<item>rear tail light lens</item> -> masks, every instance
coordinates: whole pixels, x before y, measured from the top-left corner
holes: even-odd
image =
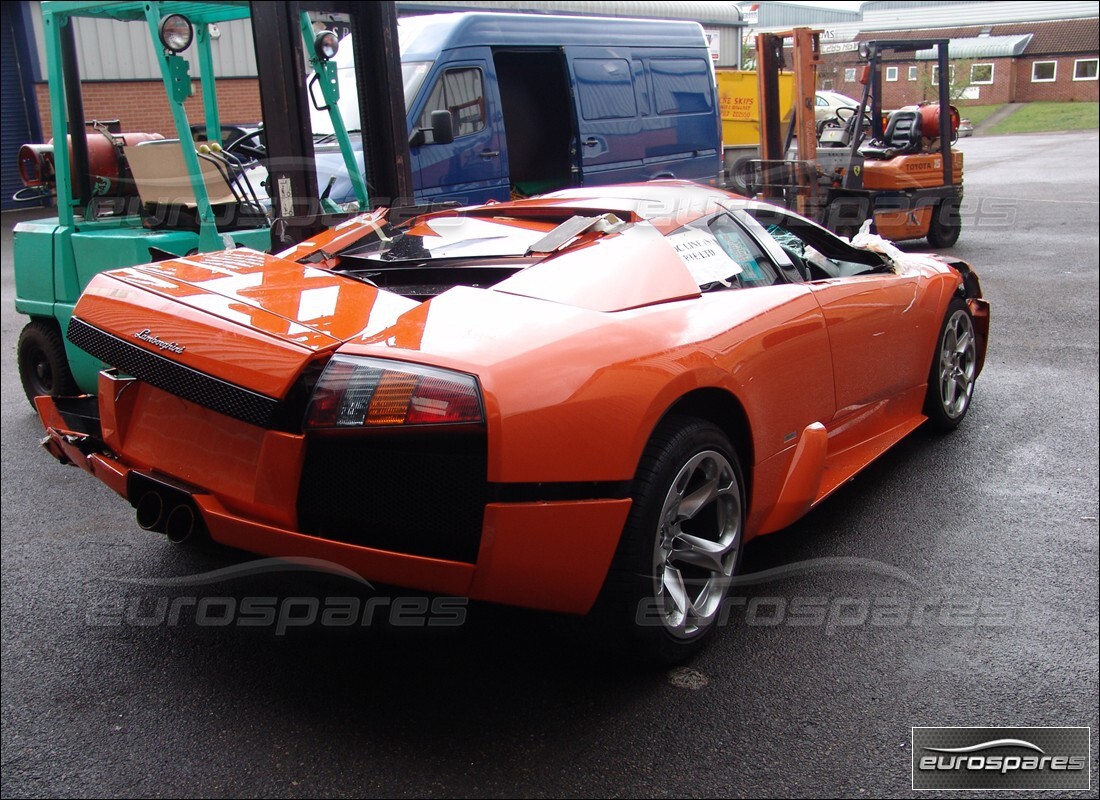
[[[315,388],[306,414],[306,428],[339,428],[480,423],[484,422],[480,390],[475,376],[447,370],[378,359],[339,355],[330,359]]]

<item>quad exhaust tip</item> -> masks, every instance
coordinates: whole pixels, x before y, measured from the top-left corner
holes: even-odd
[[[174,544],[182,544],[192,538],[197,533],[204,530],[201,519],[190,502],[182,502],[155,489],[150,489],[142,495],[136,506],[136,521],[141,528],[166,535],[167,539]]]
[[[147,531],[164,532],[164,501],[159,493],[151,490],[144,493],[137,504],[136,511],[136,519],[139,526]]]
[[[181,544],[190,539],[196,529],[196,516],[189,504],[179,504],[172,509],[165,520],[164,531],[169,541],[175,544]]]

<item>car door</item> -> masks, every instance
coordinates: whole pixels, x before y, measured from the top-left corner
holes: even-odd
[[[730,375],[731,384],[754,423],[754,443],[757,459],[764,460],[795,444],[809,425],[829,422],[835,411],[831,355],[824,315],[810,288],[785,274],[787,270],[768,255],[737,221],[725,211],[693,222],[665,237],[701,288],[702,294],[692,315],[692,328],[723,330],[711,343],[717,352],[715,362]]]
[[[482,203],[491,199],[506,200],[510,198],[506,164],[507,160],[502,120],[491,57],[459,57],[448,61],[437,69],[434,80],[421,95],[424,99],[416,110],[416,127],[422,131],[423,143],[411,147],[415,194],[421,202],[456,201],[464,205]],[[454,140],[448,143],[433,142],[431,131],[431,113],[437,110],[449,110],[452,116]]]
[[[919,273],[899,275],[878,263],[878,257],[852,248],[827,231],[800,218],[775,210],[769,212],[766,228],[792,256],[801,260],[805,281],[822,309],[828,328],[833,367],[838,416],[921,385],[927,380],[928,358],[919,343],[929,341],[938,322],[934,306],[925,295],[928,280]]]
[[[809,285],[822,308],[828,327],[833,358],[838,414],[890,398],[927,380],[928,362],[925,356],[916,357],[918,349],[913,346],[921,327],[932,324],[932,315],[919,304],[924,279],[916,275],[881,274],[811,281]]]

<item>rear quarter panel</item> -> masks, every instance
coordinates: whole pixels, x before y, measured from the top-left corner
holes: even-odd
[[[616,313],[603,313],[478,290],[453,290],[405,318],[389,332],[342,350],[432,364],[478,374],[485,394],[489,433],[489,480],[507,482],[618,481],[631,479],[654,427],[676,400],[699,388],[719,388],[738,398],[749,415],[756,458],[761,460],[789,445],[788,436],[818,419],[828,419],[835,409],[827,337],[820,309],[806,286],[781,286],[709,294],[702,297]],[[492,327],[474,322],[488,314],[495,318]]]

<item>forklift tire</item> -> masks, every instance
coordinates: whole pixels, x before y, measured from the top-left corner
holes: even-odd
[[[961,232],[962,223],[960,215],[960,205],[958,200],[943,200],[934,207],[926,239],[933,248],[945,248],[953,246],[957,241]]]
[[[17,349],[18,369],[25,394],[33,408],[35,396],[48,395],[55,397],[79,394],[79,390],[70,370],[60,329],[54,320],[38,318],[31,320],[24,328],[19,337]]]

